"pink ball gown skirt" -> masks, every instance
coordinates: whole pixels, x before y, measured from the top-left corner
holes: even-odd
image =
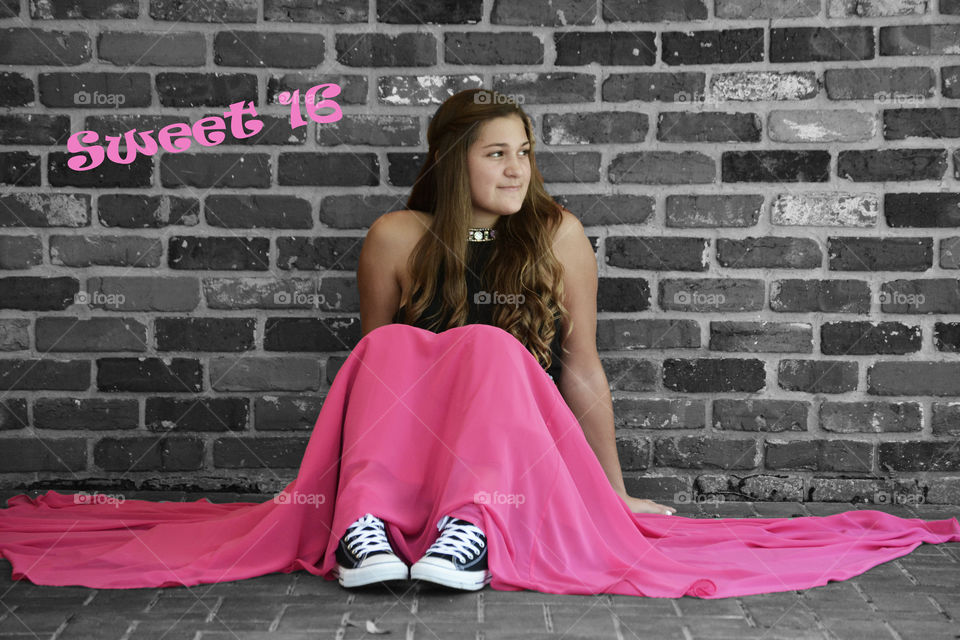
[[[158,502],[132,499],[114,503],[75,504],[73,496],[50,491],[34,499],[17,494],[0,513],[0,554],[12,563],[14,577],[42,585],[78,585],[99,588],[134,588],[208,584],[300,569],[333,581],[336,545],[348,526],[367,511],[384,519],[400,558],[412,565],[437,537],[436,522],[447,513],[476,522],[487,535],[492,590],[531,590],[561,594],[621,594],[654,597],[719,598],[809,588],[859,575],[872,567],[907,554],[922,543],[960,542],[958,520],[904,519],[875,510],[856,510],[824,517],[701,519],[631,512],[613,490],[575,418],[547,373],[515,337],[493,325],[473,324],[437,333],[402,324],[389,324],[370,332],[353,348],[329,389],[296,477],[281,493],[264,503]]]

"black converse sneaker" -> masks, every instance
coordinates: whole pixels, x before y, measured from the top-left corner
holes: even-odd
[[[423,580],[454,588],[468,590],[480,590],[490,581],[492,576],[488,570],[486,540],[484,533],[480,528],[467,521],[444,516],[436,526],[442,533],[420,560],[413,564],[410,570],[410,578],[416,580]]]
[[[408,567],[394,552],[391,546],[382,520],[368,513],[352,524],[341,539],[335,553],[339,583],[345,587],[355,587],[390,580],[405,580],[409,578]]]

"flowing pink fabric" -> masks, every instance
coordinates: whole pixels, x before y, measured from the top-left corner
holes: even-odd
[[[824,517],[699,519],[655,514],[633,514],[612,489],[578,422],[544,369],[514,336],[492,325],[472,324],[437,333],[402,324],[389,324],[370,332],[351,351],[328,392],[297,476],[279,495],[263,503],[157,502],[130,499],[118,504],[75,504],[73,496],[50,491],[34,499],[18,494],[0,512],[0,554],[13,564],[13,577],[44,585],[79,585],[104,589],[202,585],[300,569],[333,580],[334,551],[347,526],[368,511],[384,519],[401,559],[414,563],[437,537],[436,522],[447,513],[479,523],[487,535],[492,588],[567,594],[611,593],[655,597],[719,598],[808,588],[856,576],[875,566],[907,554],[922,543],[960,542],[958,520],[904,519],[875,510],[856,510]]]

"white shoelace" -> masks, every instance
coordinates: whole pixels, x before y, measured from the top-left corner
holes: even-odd
[[[368,513],[363,516],[348,528],[345,538],[347,546],[354,555],[361,558],[375,551],[383,550],[393,552],[385,533],[384,524],[380,519]]]
[[[453,519],[450,515],[443,517],[437,526],[441,533],[440,537],[432,544],[427,553],[434,552],[452,555],[462,563],[468,559],[477,555],[483,548],[485,544],[483,532],[480,528],[472,524],[462,521],[455,524],[450,524]]]

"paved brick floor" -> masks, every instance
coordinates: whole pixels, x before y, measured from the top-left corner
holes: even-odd
[[[334,582],[307,573],[273,574],[243,581],[193,587],[123,590],[101,590],[78,587],[48,587],[10,581],[10,563],[0,560],[0,639],[105,640],[250,640],[254,639],[301,640],[324,638],[378,638],[385,631],[390,638],[419,639],[578,639],[582,638],[727,639],[826,638],[876,640],[927,640],[960,638],[960,543],[921,546],[908,555],[879,566],[853,579],[807,590],[714,600],[643,598],[617,595],[577,596],[485,590],[469,593],[413,583],[401,583],[346,590]],[[889,506],[842,503],[727,503],[677,506],[680,514],[689,517],[789,517],[793,515],[824,515],[857,508],[875,508],[904,517],[939,519],[960,516],[960,506]],[[150,492],[124,495],[150,500],[195,499],[201,496]],[[259,501],[264,497],[233,494],[208,497],[214,501]],[[1,504],[17,492],[0,492]]]

